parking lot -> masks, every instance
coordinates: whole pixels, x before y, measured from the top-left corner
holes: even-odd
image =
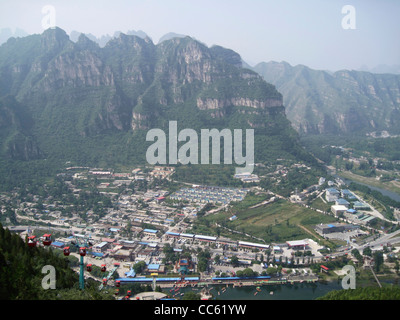
[[[346,241],[350,241],[351,238],[355,238],[365,234],[367,233],[363,231],[358,229],[356,230],[354,230],[346,232],[338,232],[326,234],[324,236],[325,238],[330,239]]]

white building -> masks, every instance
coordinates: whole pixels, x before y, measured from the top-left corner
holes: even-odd
[[[331,207],[331,211],[335,214],[336,218],[339,214],[343,214],[349,209],[346,206],[342,205],[334,205],[332,206]]]

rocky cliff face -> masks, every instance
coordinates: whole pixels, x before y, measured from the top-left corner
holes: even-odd
[[[270,99],[260,100],[248,98],[240,98],[222,99],[208,98],[204,99],[199,97],[197,100],[197,107],[201,110],[206,110],[223,109],[229,106],[243,106],[252,108],[257,109],[263,109],[282,106],[282,99]]]
[[[157,127],[164,128],[168,120],[179,120],[183,127],[198,128],[243,126],[264,129],[263,133],[285,141],[294,137],[289,128],[281,95],[274,86],[266,82],[254,71],[243,68],[240,56],[234,51],[217,46],[209,48],[203,44],[188,37],[174,38],[155,45],[150,38],[121,34],[101,47],[82,34],[74,44],[62,29],[46,30],[43,34],[16,39],[11,39],[0,47],[0,96],[11,95],[25,108],[32,118],[32,137],[23,148],[10,144],[10,150],[21,153],[35,153],[36,143],[47,154],[57,152],[63,156],[70,150],[78,150],[79,157],[86,153],[91,158],[91,151],[103,145],[103,152],[110,149],[107,141],[125,137],[128,144],[135,140],[131,136],[142,130]],[[291,136],[284,138],[284,132]]]

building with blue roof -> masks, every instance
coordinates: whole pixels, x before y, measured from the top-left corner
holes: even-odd
[[[124,274],[129,278],[134,278],[136,275],[136,273],[134,269],[132,268],[127,272]]]
[[[144,229],[143,232],[148,234],[150,235],[154,235],[158,233],[158,230],[152,229]]]
[[[149,264],[148,267],[148,269],[154,270],[158,270],[160,266],[160,264]]]
[[[104,257],[104,253],[98,252],[91,252],[90,254],[95,257],[100,257],[100,258]]]
[[[57,241],[53,241],[51,244],[51,246],[59,248],[63,248],[65,244],[62,242]]]
[[[153,278],[151,277],[139,277],[135,278],[119,278],[114,281],[119,281],[122,283],[149,283],[153,282]],[[182,280],[182,278],[180,277],[172,277],[168,278],[164,277],[159,277],[155,279],[158,282],[167,282],[172,283],[177,282]],[[192,282],[193,281],[198,281],[201,279],[198,277],[184,277],[183,280]]]
[[[148,272],[151,273],[155,273],[162,272],[164,271],[160,264],[148,264],[147,269]]]
[[[179,237],[180,235],[180,233],[172,232],[168,231],[165,233],[167,236],[174,237]]]
[[[320,224],[315,226],[315,231],[321,235],[324,235],[332,233],[340,232],[344,232],[352,230],[359,229],[359,226],[354,225],[350,224],[340,223],[333,223],[329,224]]]

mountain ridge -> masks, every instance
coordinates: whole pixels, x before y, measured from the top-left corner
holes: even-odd
[[[332,73],[327,71],[315,70],[303,65],[292,66],[286,62],[262,62],[251,68],[258,72],[268,82],[272,83],[283,96],[287,116],[297,131],[302,134],[357,134],[364,135],[377,131],[387,131],[393,134],[398,134],[400,126],[400,75],[390,74],[374,74],[369,72],[350,70],[340,70]]]
[[[170,120],[178,121],[180,128],[191,128],[198,131],[203,128],[251,128],[255,129],[256,161],[273,161],[277,158],[304,159],[314,161],[301,147],[297,136],[286,117],[281,93],[254,71],[242,67],[240,55],[231,50],[218,46],[208,47],[202,43],[189,37],[169,39],[155,45],[151,39],[122,33],[102,47],[85,35],[80,35],[76,42],[72,41],[63,29],[48,29],[40,35],[34,35],[16,39],[12,38],[0,47],[0,70],[1,82],[0,97],[10,95],[26,109],[33,122],[29,135],[40,152],[22,157],[15,154],[14,158],[28,160],[39,156],[60,159],[81,164],[109,165],[113,163],[128,163],[143,162],[146,148],[145,133],[150,128],[166,129]]]

